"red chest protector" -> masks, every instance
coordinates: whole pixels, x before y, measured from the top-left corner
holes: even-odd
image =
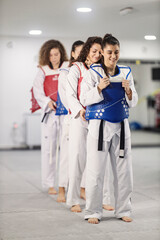
[[[32,113],[33,113],[41,108],[38,103],[34,96],[33,87],[32,87],[30,91],[31,91],[31,101],[32,107],[30,109]]]
[[[59,74],[51,74],[53,75],[49,74],[47,76],[47,74],[43,68],[41,67],[40,67],[44,73],[45,75],[44,84],[43,82],[44,87],[44,91],[46,96],[50,97],[52,100],[56,102],[57,100],[58,84],[58,80]],[[31,99],[32,105],[31,109],[30,109],[32,113],[40,109],[41,108],[38,103],[34,96],[33,87],[31,90]]]
[[[58,80],[59,74],[53,74],[55,75],[50,75],[45,77],[44,84],[44,91],[46,96],[50,97],[53,101],[57,101],[58,84]]]
[[[76,64],[73,65],[76,65],[78,67],[80,74],[80,76],[78,80],[77,91],[77,99],[80,100],[81,87],[81,83],[83,79],[82,74],[80,67]]]

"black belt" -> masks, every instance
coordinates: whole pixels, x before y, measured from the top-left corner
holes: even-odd
[[[99,133],[98,146],[98,151],[102,151],[103,149],[103,124],[104,120],[101,120],[99,128]]]
[[[45,112],[43,117],[41,121],[41,122],[45,122],[44,121],[47,115],[51,113],[52,111],[51,109],[49,112]]]
[[[121,122],[121,126],[120,141],[120,152],[119,156],[120,158],[124,158],[124,154],[125,144],[125,132],[124,121]]]
[[[44,115],[41,121],[42,122],[43,122],[47,114],[48,113],[44,113]]]
[[[125,134],[124,121],[122,121],[121,124],[120,140],[120,152],[119,156],[120,158],[124,158],[124,154],[125,142]],[[101,120],[99,128],[99,132],[98,145],[98,151],[102,151],[103,149],[103,124],[104,120]]]

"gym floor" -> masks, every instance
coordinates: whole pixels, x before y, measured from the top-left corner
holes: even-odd
[[[104,211],[104,216],[99,225],[92,225],[83,219],[84,215],[85,201],[82,201],[83,212],[79,214],[70,212],[69,208],[63,203],[56,203],[56,196],[50,196],[41,189],[40,156],[40,150],[0,151],[0,240],[76,240],[91,240],[89,239],[108,240],[159,240],[160,238],[160,148],[156,145],[160,143],[160,134],[154,133],[132,132],[132,142],[133,146],[132,151],[133,157],[134,185],[134,190],[132,199],[133,209],[133,216],[134,221],[131,223],[126,223],[115,218],[113,212]],[[112,202],[114,205],[113,191],[112,187]],[[140,147],[133,147],[138,144]]]

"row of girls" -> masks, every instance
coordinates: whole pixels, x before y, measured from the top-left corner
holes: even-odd
[[[128,120],[129,114],[129,108],[136,106],[138,98],[134,85],[133,77],[130,68],[126,66],[122,66],[117,64],[120,54],[120,44],[118,40],[110,34],[106,34],[103,39],[100,37],[89,37],[85,43],[81,41],[76,41],[72,46],[69,63],[64,46],[57,40],[50,40],[44,43],[40,50],[39,59],[39,69],[33,85],[33,101],[32,111],[41,108],[42,112],[42,140],[41,151],[42,187],[47,188],[49,194],[57,194],[55,183],[56,181],[56,160],[57,138],[60,145],[58,181],[59,188],[57,202],[66,202],[72,212],[81,212],[80,198],[86,199],[85,219],[90,223],[95,224],[99,223],[102,217],[103,209],[111,211],[115,209],[115,217],[126,222],[132,222],[131,214],[132,210],[131,203],[131,196],[133,187],[132,164],[130,132]],[[111,167],[114,179],[113,183],[114,187],[115,207],[113,207],[110,201],[110,175]]]

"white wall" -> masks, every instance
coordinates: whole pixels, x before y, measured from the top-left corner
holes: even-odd
[[[147,40],[141,41],[130,41],[122,40],[120,41],[121,45],[121,58],[126,59],[135,59],[152,60],[160,60],[160,42],[158,41],[145,41]]]
[[[32,86],[33,81],[37,71],[37,65],[38,53],[40,48],[44,41],[49,40],[42,38],[28,38],[6,37],[0,37],[0,72],[1,76],[0,81],[1,82],[0,89],[0,108],[1,112],[0,125],[0,148],[7,147],[22,146],[25,140],[24,137],[24,131],[23,114],[28,113],[31,106],[30,98],[31,100],[30,90]],[[144,42],[140,43],[130,42],[121,41],[121,50],[122,48],[121,57],[124,59],[130,59],[134,58],[141,59],[159,59],[159,54],[160,46],[156,42],[154,43]],[[137,77],[143,83],[139,86],[141,87],[144,85],[144,93],[156,88],[158,86],[151,83],[149,76],[149,72],[145,71],[141,74],[137,71]],[[76,39],[60,39],[63,43],[67,49],[68,55],[70,52],[70,48],[72,44]],[[18,129],[13,129],[14,122],[18,123]],[[148,79],[147,82],[147,89],[146,86],[146,79]],[[138,111],[136,114],[138,115]]]
[[[156,111],[152,111],[152,113],[149,112],[149,109],[147,107],[147,96],[151,96],[157,89],[160,89],[160,81],[153,81],[152,78],[152,68],[155,67],[160,67],[160,65],[149,64],[145,64],[135,65],[131,64],[130,66],[132,70],[133,75],[136,82],[136,89],[138,93],[139,99],[138,105],[130,111],[130,121],[134,121],[135,120],[139,122],[144,126],[148,126],[151,125],[151,119],[152,117],[152,123],[153,125],[155,115],[154,117],[153,115],[155,112]],[[152,114],[152,116],[150,115],[151,114]]]

